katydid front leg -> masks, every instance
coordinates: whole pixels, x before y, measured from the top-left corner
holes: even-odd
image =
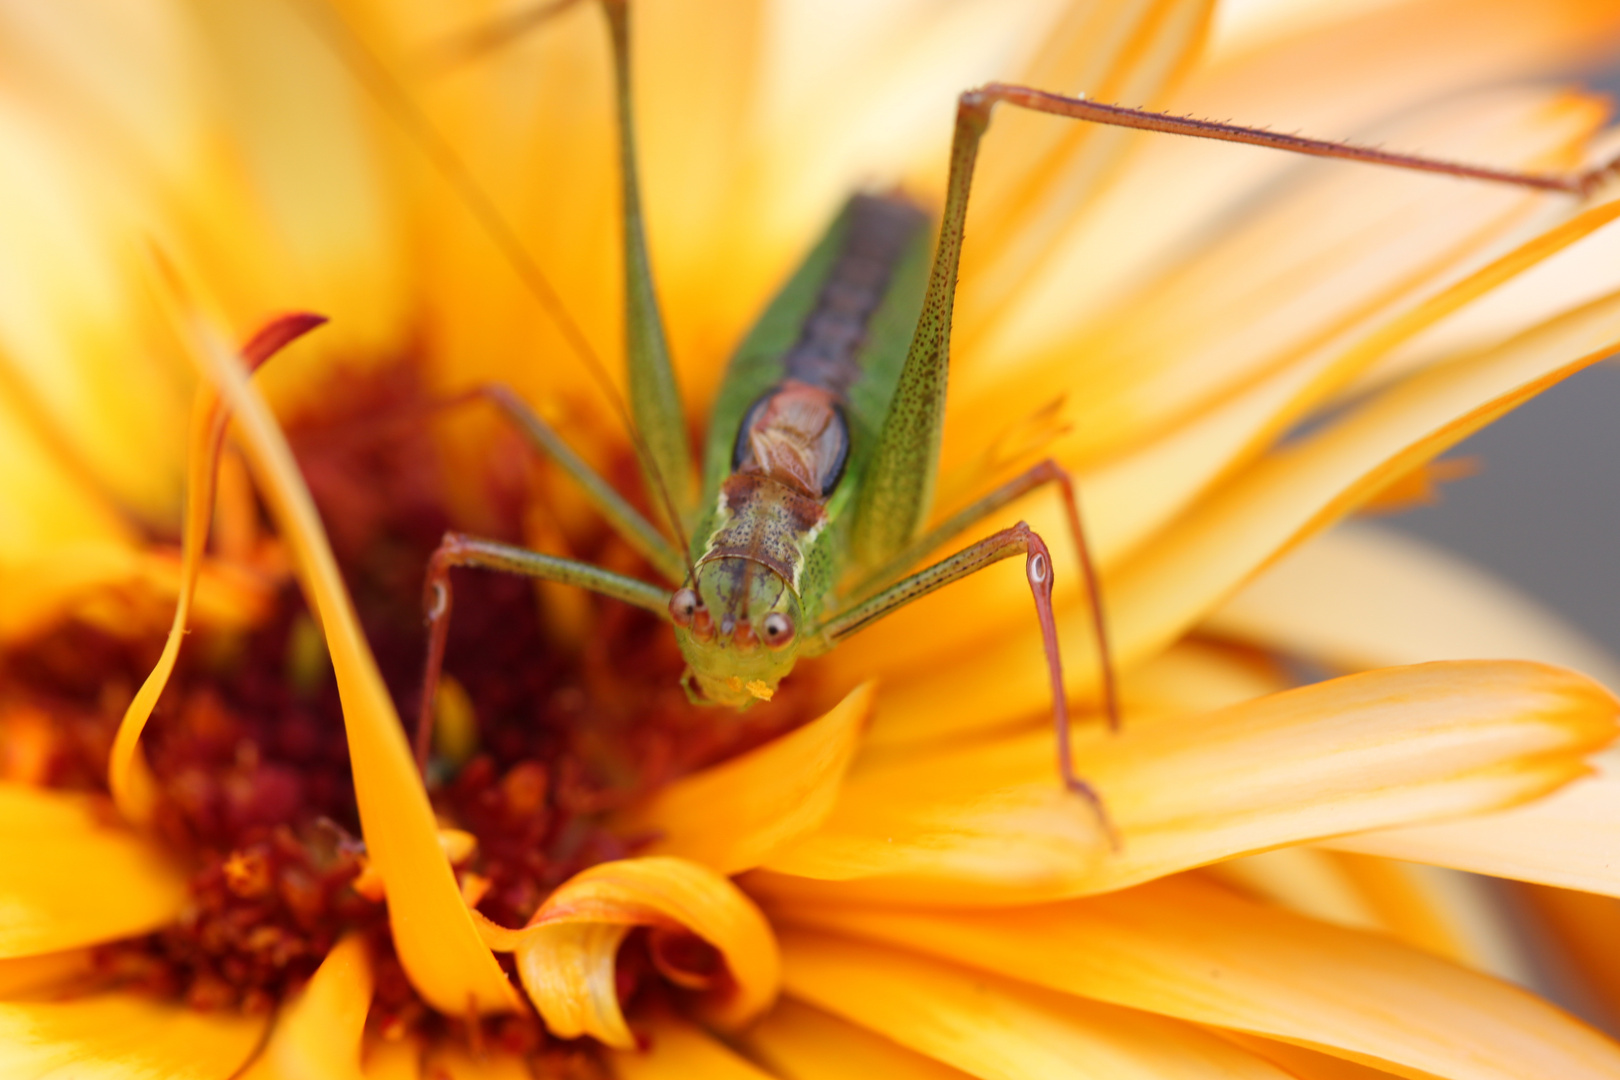
[[[531,446],[566,472],[583,490],[590,501],[619,536],[644,557],[670,582],[680,582],[690,574],[684,554],[678,550],[602,477],[596,472],[542,419],[508,387],[498,384],[487,384],[468,392],[463,400],[486,400],[501,410],[521,431]]]
[[[1097,646],[1102,704],[1111,731],[1118,731],[1121,723],[1116,683],[1099,580],[1089,546],[1072,477],[1054,461],[1048,458],[961,510],[919,537],[893,558],[857,582],[852,592],[857,602],[891,582],[926,555],[1019,498],[1047,484],[1056,484],[1061,494],[1091,610],[1093,631]]]
[[[1087,800],[1115,851],[1120,841],[1098,792],[1075,772],[1072,757],[1071,726],[1052,602],[1054,575],[1049,551],[1042,538],[1021,521],[942,561],[913,574],[864,601],[831,616],[815,629],[814,636],[828,648],[911,602],[1000,561],[1023,552],[1027,558],[1025,570],[1039,621],[1051,684],[1059,772],[1067,789]]]
[[[419,769],[425,771],[430,747],[434,700],[442,669],[453,599],[449,571],[456,567],[473,567],[577,586],[649,610],[668,622],[670,594],[657,586],[580,561],[535,552],[521,547],[450,532],[446,534],[430,559],[424,587],[424,603],[429,636],[422,694],[415,737],[415,753]]]

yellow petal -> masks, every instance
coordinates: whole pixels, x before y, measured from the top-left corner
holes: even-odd
[[[312,500],[281,431],[261,399],[249,385],[233,350],[172,291],[163,293],[198,365],[236,418],[246,453],[285,542],[292,550],[304,589],[325,633],[343,708],[357,799],[368,855],[385,880],[391,928],[402,964],[417,989],[434,1007],[453,1015],[518,1008],[519,998],[492,956],[482,944],[438,839],[438,828],[391,699],[364,638]]]
[[[1530,73],[1565,67],[1577,55],[1603,56],[1616,30],[1616,12],[1589,0],[1530,5],[1514,0],[1412,0],[1392,5],[1266,5],[1257,15],[1267,31],[1288,26],[1288,15],[1302,11],[1327,15],[1309,32],[1274,32],[1265,42],[1207,57],[1176,90],[1167,110],[1194,115],[1224,117],[1332,138],[1345,137],[1410,108],[1413,102],[1453,97],[1461,86],[1501,85]],[[1246,210],[1254,192],[1302,170],[1296,156],[1155,135],[1142,139],[1110,189],[1090,206],[1061,249],[1074,257],[1047,265],[1048,296],[1025,296],[1025,304],[1051,306],[1051,292],[1100,279],[1099,286],[1081,294],[1104,310],[1185,256],[1187,240]],[[1399,71],[1399,78],[1367,79],[1368,70]],[[1325,172],[1356,168],[1328,161]],[[1074,265],[1090,253],[1093,266]],[[1220,6],[1218,16],[1240,10]]]
[[[1577,781],[1545,799],[1501,812],[1455,821],[1378,831],[1329,841],[1329,845],[1342,850],[1402,859],[1620,897],[1620,868],[1613,855],[1620,847],[1620,765],[1609,755],[1603,755],[1599,775]]]
[[[723,874],[734,874],[760,864],[774,851],[817,827],[831,810],[870,708],[873,688],[869,684],[852,692],[835,708],[817,720],[754,751],[664,787],[641,806],[619,817],[615,825],[623,835],[655,832],[658,837],[646,850],[646,854],[677,856],[699,862]]]
[[[534,1080],[535,1073],[529,1062],[521,1055],[492,1051],[476,1054],[457,1046],[439,1046],[428,1053],[419,1074],[406,1074],[406,1077],[418,1075],[435,1080]]]
[[[1203,628],[1312,658],[1345,670],[1448,659],[1509,657],[1557,664],[1581,671],[1611,686],[1620,686],[1620,665],[1605,651],[1531,599],[1457,557],[1390,530],[1351,521],[1311,540],[1272,566],[1204,620]]]
[[[54,1078],[90,1080],[217,1080],[234,1075],[257,1047],[270,1018],[221,1013],[201,1013],[186,1006],[130,994],[109,993],[57,1002],[0,1003],[0,1075],[19,1080]]]
[[[583,1032],[611,1045],[626,1047],[633,1043],[619,1009],[612,978],[613,962],[625,927],[646,926],[659,931],[690,934],[712,946],[723,959],[729,978],[713,979],[703,1005],[712,1022],[727,1028],[739,1027],[770,1007],[780,983],[780,958],[771,928],[757,907],[730,880],[697,863],[666,856],[613,861],[588,868],[555,890],[522,930],[507,930],[480,918],[480,925],[493,948],[515,952],[526,989],[550,1027],[556,1019],[559,1034]]]
[[[1442,868],[1293,846],[1212,864],[1203,873],[1252,897],[1274,903],[1313,918],[1356,929],[1381,930],[1410,945],[1525,986],[1533,981],[1513,931],[1484,879]]]
[[[1135,140],[1131,133],[1089,124],[1057,121],[1021,110],[1001,109],[995,119],[995,137],[978,163],[973,192],[973,214],[969,228],[976,240],[963,253],[962,279],[973,284],[959,293],[954,321],[958,351],[971,363],[975,353],[969,344],[985,320],[1001,318],[1063,237],[1063,226],[1073,220]],[[1146,5],[1073,5],[1047,34],[1041,50],[1022,71],[1005,73],[1011,80],[1042,88],[1083,88],[1092,99],[1155,106],[1197,60],[1214,5],[1203,0],[1160,0]]]
[[[1620,1071],[1620,1046],[1527,992],[1381,937],[1342,929],[1240,899],[1216,887],[1181,878],[1087,900],[1025,908],[1013,919],[1004,912],[929,913],[807,905],[779,911],[781,921],[903,946],[1040,986],[1206,1024],[1282,1039],[1411,1075],[1483,1080],[1549,1076],[1564,1078],[1611,1077]]]
[[[7,853],[0,861],[0,955],[17,956],[89,945],[151,931],[175,920],[187,899],[186,876],[148,841],[105,819],[86,798],[11,784],[0,785],[0,845]]]
[[[752,1057],[786,1080],[843,1080],[851,1076],[883,1078],[887,1080],[968,1080],[968,1074],[905,1048],[866,1029],[789,998],[784,998],[759,1022],[747,1031],[742,1042]]]
[[[1073,249],[1064,250],[1065,268],[1027,291],[1025,311],[1004,321],[1003,338],[1027,338],[1036,333],[1018,325],[1028,319],[1061,320],[1066,330],[1044,327],[1038,345],[1006,340],[989,343],[979,378],[965,384],[972,402],[962,402],[963,431],[1028,407],[1030,387],[1051,387],[1047,395],[1069,392],[1068,413],[1074,430],[1064,439],[1064,459],[1090,463],[1143,443],[1288,365],[1301,364],[1326,343],[1388,323],[1404,339],[1412,334],[1391,313],[1409,313],[1410,301],[1471,264],[1539,210],[1567,217],[1580,205],[1498,186],[1426,182],[1396,171],[1294,162],[1295,171],[1256,205],[1219,223],[1158,280],[1144,283],[1140,296],[1097,312],[1090,280],[1110,274],[1112,260],[1096,258],[1083,270]],[[1601,124],[1604,113],[1595,101],[1555,91],[1521,88],[1451,98],[1367,135],[1466,160],[1488,158],[1534,168],[1574,164],[1582,141]],[[1378,341],[1380,355],[1392,344]]]
[[[693,1025],[673,1017],[661,1016],[646,1025],[647,1047],[642,1050],[618,1050],[610,1056],[611,1069],[618,1080],[693,1080],[700,1077],[704,1080],[769,1080],[769,1075],[739,1056]]]
[[[374,1036],[369,1038],[364,1049],[362,1073],[366,1080],[418,1080],[422,1075],[423,1048],[413,1039],[391,1040]],[[478,1075],[478,1080],[495,1080],[496,1070],[492,1068]],[[447,1070],[452,1077],[457,1074],[452,1070]]]
[[[1355,508],[1394,478],[1437,454],[1553,383],[1609,354],[1620,335],[1620,294],[1580,309],[1480,355],[1426,372],[1373,397],[1309,436],[1274,450],[1215,490],[1102,581],[1117,663],[1125,668],[1164,647],[1268,563]],[[901,723],[919,725],[923,716],[964,714],[982,718],[985,727],[1044,708],[1050,692],[1035,629],[1013,622],[1017,629],[973,653],[971,660],[885,690],[876,728],[893,712]],[[1075,602],[1059,611],[1059,628],[1065,657],[1093,658],[1088,607]],[[1093,663],[1072,661],[1065,667],[1071,693],[1096,681]],[[1563,229],[1566,233],[1620,213],[1620,203],[1594,208]]]
[[[881,768],[856,768],[824,828],[770,860],[769,871],[844,882],[821,891],[772,877],[766,887],[810,895],[853,895],[921,903],[1004,903],[1111,890],[1237,854],[1355,830],[1365,821],[1411,822],[1494,809],[1539,796],[1587,772],[1585,756],[1615,737],[1616,702],[1603,688],[1573,673],[1523,662],[1453,662],[1388,669],[1308,686],[1197,717],[1129,726],[1119,737],[1087,736],[1077,750],[1077,768],[1098,790],[1121,837],[1121,850],[1109,854],[1087,804],[1062,789],[1051,762],[1051,735],[1040,731],[955,751],[888,760]]]
[[[813,932],[798,931],[783,935],[785,991],[922,1053],[989,1080],[1015,1080],[1022,1077],[1163,1080],[1172,1077],[1210,1075],[1258,1080],[1287,1080],[1283,1071],[1192,1025],[1034,987],[900,951]]]
[[[1396,1075],[1364,1064],[1335,1057],[1300,1046],[1236,1032],[1225,1032],[1227,1038],[1286,1069],[1289,1075],[1302,1080],[1386,1080]]]
[[[359,935],[348,935],[333,947],[302,991],[279,1011],[268,1042],[242,1080],[360,1080],[362,1034],[373,991],[373,973],[365,941]]]

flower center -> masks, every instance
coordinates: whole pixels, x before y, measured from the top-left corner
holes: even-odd
[[[110,982],[184,998],[198,1008],[266,1009],[305,982],[340,935],[357,929],[371,936],[378,975],[370,1022],[385,1034],[461,1022],[436,1017],[410,988],[389,943],[385,906],[361,876],[365,864],[340,705],[318,631],[292,581],[278,586],[269,615],[247,632],[195,630],[141,742],[161,792],[154,830],[190,870],[191,902],[179,923],[153,934],[100,947],[99,968]],[[481,571],[460,571],[445,667],[452,689],[429,789],[440,820],[475,836],[477,847],[457,862],[464,893],[493,921],[521,926],[554,888],[592,864],[633,854],[651,837],[617,834],[606,815],[685,773],[744,751],[809,717],[812,703],[802,676],[771,704],[742,713],[690,705],[680,686],[682,660],[672,636],[656,617],[621,604]],[[420,600],[427,558],[452,520],[447,491],[483,493],[484,528],[495,539],[518,543],[537,532],[564,540],[570,555],[656,580],[627,546],[591,517],[564,526],[546,516],[549,497],[568,482],[504,433],[482,475],[452,476],[430,428],[431,404],[406,366],[374,376],[339,376],[319,407],[288,424],[288,436],[319,507],[369,641],[402,716],[415,716],[426,642]],[[157,656],[160,636],[120,634],[72,620],[0,656],[0,739],[13,749],[1,762],[9,779],[104,792],[107,754],[123,708]],[[631,935],[621,965],[621,996],[632,998],[663,969],[644,936]],[[504,1018],[471,1035],[529,1046],[539,1039],[532,1020]],[[697,955],[676,966],[698,970],[715,958]],[[634,475],[627,457],[614,478]]]

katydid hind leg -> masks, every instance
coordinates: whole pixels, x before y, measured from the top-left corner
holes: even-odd
[[[580,561],[539,553],[517,546],[451,532],[446,534],[430,559],[424,583],[424,607],[428,637],[421,698],[413,744],[419,769],[425,770],[430,749],[434,704],[443,665],[453,601],[450,570],[460,567],[490,570],[581,587],[650,611],[667,620],[670,594],[659,587]]]
[[[1054,574],[1050,553],[1043,539],[1022,521],[940,561],[825,619],[812,633],[831,646],[915,600],[1009,557],[1025,555],[1025,574],[1035,605],[1050,682],[1059,772],[1066,788],[1089,803],[1113,848],[1119,848],[1119,839],[1099,794],[1073,768],[1071,723],[1052,599]]]
[[[608,22],[613,57],[615,106],[617,115],[622,201],[626,349],[630,408],[648,456],[643,464],[649,489],[661,494],[673,530],[680,535],[685,518],[695,507],[694,468],[683,405],[670,358],[665,329],[653,281],[640,193],[632,99],[629,12],[629,0],[600,0]]]

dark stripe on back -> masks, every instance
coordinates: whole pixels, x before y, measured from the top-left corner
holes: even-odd
[[[830,390],[846,401],[849,387],[861,373],[857,361],[871,317],[881,303],[894,270],[910,239],[928,220],[922,210],[898,198],[858,195],[851,200],[850,220],[843,245],[796,342],[784,358],[785,377]]]

